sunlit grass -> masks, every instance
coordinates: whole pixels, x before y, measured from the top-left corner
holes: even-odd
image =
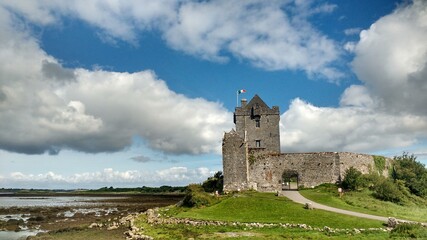
[[[252,192],[236,195],[228,198],[215,205],[209,207],[197,209],[190,209],[187,211],[178,213],[176,217],[187,217],[197,219],[229,221],[250,222],[285,223],[301,223],[310,225],[314,227],[322,227],[326,226],[336,228],[363,228],[382,227],[382,221],[364,219],[316,209],[312,210],[303,209],[303,205],[295,203],[283,197],[277,197],[271,193],[264,193]]]
[[[314,189],[306,189],[299,191],[303,196],[315,202],[329,206],[364,213],[375,215],[416,221],[427,222],[427,200],[424,205],[422,199],[418,199],[417,203],[408,203],[405,205],[400,205],[395,203],[382,201],[374,198],[369,190],[367,190],[356,192],[346,192],[341,199],[339,197],[335,186],[321,186]]]

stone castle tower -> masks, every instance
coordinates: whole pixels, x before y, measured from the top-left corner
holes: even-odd
[[[280,118],[278,106],[273,106],[273,108],[269,108],[261,98],[256,94],[248,104],[246,100],[242,98],[241,107],[236,107],[234,115],[234,122],[236,127],[236,131],[238,135],[242,136],[247,143],[249,148],[262,148],[270,151],[280,153],[280,139],[279,126]]]
[[[295,180],[294,187],[299,187],[303,186],[307,187],[316,186],[323,183],[335,183],[341,181],[346,169],[353,167],[364,173],[375,171],[386,176],[390,167],[390,160],[384,158],[385,166],[381,169],[377,169],[373,156],[365,154],[342,152],[280,153],[280,116],[279,107],[275,106],[271,108],[256,94],[248,103],[243,99],[240,107],[235,107],[234,120],[236,129],[224,134],[222,148],[223,159],[224,191],[235,191],[252,189],[260,191],[281,191],[285,182]]]

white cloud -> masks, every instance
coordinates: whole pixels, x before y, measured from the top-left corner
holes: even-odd
[[[347,107],[349,106],[362,107],[371,109],[378,106],[374,104],[378,104],[379,100],[374,100],[369,91],[369,89],[364,86],[360,85],[352,85],[345,90],[341,97],[340,101],[340,105]]]
[[[190,54],[199,55],[205,58],[224,62],[228,58],[220,53],[225,50],[242,59],[247,60],[256,66],[269,70],[296,69],[302,69],[310,76],[314,75],[334,80],[341,77],[340,73],[330,65],[339,58],[340,53],[335,42],[320,33],[310,25],[307,19],[311,5],[307,4],[295,8],[289,3],[250,1],[243,2],[216,1],[212,2],[195,2],[186,4],[181,7],[178,16],[179,21],[175,23],[165,31],[165,38],[172,47],[182,50]],[[329,10],[329,8],[319,8],[317,12]],[[283,10],[287,8],[288,12]]]
[[[411,4],[400,7],[390,14],[381,18],[367,30],[363,30],[360,34],[360,41],[348,46],[349,50],[354,50],[355,57],[352,63],[355,72],[364,85],[352,85],[345,90],[340,99],[340,106],[335,108],[318,107],[298,99],[293,100],[288,111],[282,115],[281,124],[282,137],[281,142],[283,151],[342,151],[371,152],[386,151],[392,148],[403,149],[425,142],[427,138],[427,93],[427,19],[427,2],[416,0]]]
[[[355,35],[360,33],[362,29],[360,28],[347,28],[349,29],[345,29],[344,32],[345,35]]]
[[[173,48],[201,58],[216,61],[227,61],[230,55],[248,62],[258,67],[270,70],[303,70],[311,77],[319,77],[334,81],[343,76],[333,65],[340,59],[340,47],[331,39],[314,28],[307,19],[313,15],[332,12],[337,5],[325,4],[317,5],[312,1],[263,1],[259,0],[232,2],[224,0],[212,1],[102,1],[92,1],[77,0],[73,1],[34,1],[29,4],[13,1],[1,3],[12,11],[22,16],[27,20],[40,25],[58,24],[64,16],[82,20],[98,29],[98,34],[105,42],[114,42],[118,39],[138,45],[137,37],[139,33],[150,30],[159,30],[168,44]]]
[[[419,139],[427,137],[427,117],[423,117],[411,115],[394,115],[363,106],[359,107],[344,106],[337,108],[327,108],[317,107],[298,99],[292,102],[288,111],[281,115],[281,139],[282,151],[287,152],[298,151],[296,152],[313,151],[337,151],[368,152],[377,151],[381,149],[396,148],[406,147],[416,143]]]
[[[199,98],[191,99],[171,91],[163,81],[159,79],[150,71],[131,73],[110,72],[101,70],[66,69],[55,59],[39,48],[38,41],[24,29],[16,28],[8,11],[0,8],[0,27],[0,118],[0,148],[10,151],[30,154],[48,152],[54,154],[63,148],[87,152],[108,152],[120,150],[131,145],[133,136],[141,136],[150,147],[166,153],[181,154],[196,154],[212,152],[219,152],[221,136],[223,131],[231,128],[230,118],[231,114],[220,103],[210,102]]]
[[[201,183],[214,173],[207,168],[203,167],[192,169],[185,167],[171,167],[171,168],[154,171],[136,170],[118,171],[111,168],[106,168],[101,171],[91,172],[76,173],[69,176],[65,176],[51,172],[39,174],[25,174],[21,172],[13,172],[6,176],[0,176],[0,182],[3,187],[7,187],[11,186],[16,187],[45,188],[60,187],[79,188],[83,187],[90,188],[95,188],[108,185],[121,186],[136,186],[151,185],[156,186],[165,184],[174,186],[181,185],[186,185],[190,183]]]
[[[355,49],[356,45],[354,42],[348,42],[344,44],[343,48],[347,51],[353,53]]]
[[[153,72],[121,73],[100,70],[66,69],[55,59],[44,52],[24,24],[16,20],[6,8],[0,8],[0,147],[10,151],[29,153],[56,152],[63,148],[89,152],[116,151],[129,146],[134,135],[140,135],[150,147],[169,153],[205,153],[219,150],[222,132],[231,128],[229,120],[230,113],[219,104],[200,99],[191,99],[171,91]],[[306,19],[312,14],[333,12],[334,6],[312,7],[311,2],[281,2],[249,1],[234,3],[227,1],[205,2],[147,2],[133,6],[131,2],[93,1],[85,8],[83,1],[35,2],[25,4],[10,1],[1,3],[33,23],[41,25],[56,24],[64,16],[79,18],[98,28],[103,35],[137,44],[136,33],[149,29],[160,30],[166,42],[176,49],[210,60],[226,61],[229,54],[265,69],[301,69],[312,75],[335,79],[341,75],[331,66],[341,55],[335,42],[316,30]],[[401,7],[391,14],[380,19],[367,30],[360,32],[360,42],[350,44],[345,48],[354,51],[353,69],[364,85],[350,87],[342,94],[339,108],[323,108],[295,99],[287,112],[282,115],[282,146],[284,151],[371,151],[386,148],[408,146],[426,137],[427,67],[427,26],[426,2],[415,1],[410,5]],[[134,172],[127,172],[124,176],[133,177]]]
[[[402,112],[410,114],[421,115],[427,115],[427,110],[426,106],[427,100],[427,59],[427,1],[416,1],[413,4],[399,8],[391,14],[381,18],[376,22],[367,30],[363,30],[360,35],[360,39],[355,48],[355,57],[352,65],[357,76],[361,80],[370,88],[371,92],[382,99],[388,111]]]

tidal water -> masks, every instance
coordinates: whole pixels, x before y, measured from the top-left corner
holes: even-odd
[[[17,207],[52,207],[75,206],[88,206],[100,204],[95,201],[110,199],[120,199],[124,197],[116,197],[80,196],[72,196],[58,197],[0,197],[0,208]]]
[[[37,235],[36,234],[40,231],[31,231],[27,230],[29,231],[21,231],[17,232],[9,231],[0,231],[0,240],[18,240],[25,239],[29,236]]]
[[[61,207],[74,206],[82,209],[77,209],[72,211],[68,211],[64,213],[64,217],[68,217],[72,215],[76,212],[83,211],[106,211],[102,209],[84,209],[86,207],[95,206],[99,204],[98,201],[110,199],[120,199],[124,197],[115,197],[83,196],[69,196],[59,197],[55,196],[41,197],[32,197],[0,196],[0,208],[21,207]],[[0,240],[12,240],[25,239],[29,236],[34,235],[41,231],[37,230],[33,230],[23,229],[19,232],[9,231],[0,231]],[[29,213],[21,212],[23,213],[17,214],[0,215],[0,220],[6,221],[10,219],[21,219],[25,221],[29,219],[24,215]]]

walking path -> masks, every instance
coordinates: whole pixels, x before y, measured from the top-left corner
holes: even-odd
[[[360,213],[346,210],[335,208],[320,204],[314,202],[304,197],[297,191],[282,191],[280,196],[284,196],[295,202],[303,204],[307,203],[311,203],[312,207],[316,209],[322,209],[328,211],[344,214],[358,217],[365,218],[387,222],[389,218],[385,217],[377,216],[368,214]],[[397,220],[400,221],[405,221],[403,220]]]

